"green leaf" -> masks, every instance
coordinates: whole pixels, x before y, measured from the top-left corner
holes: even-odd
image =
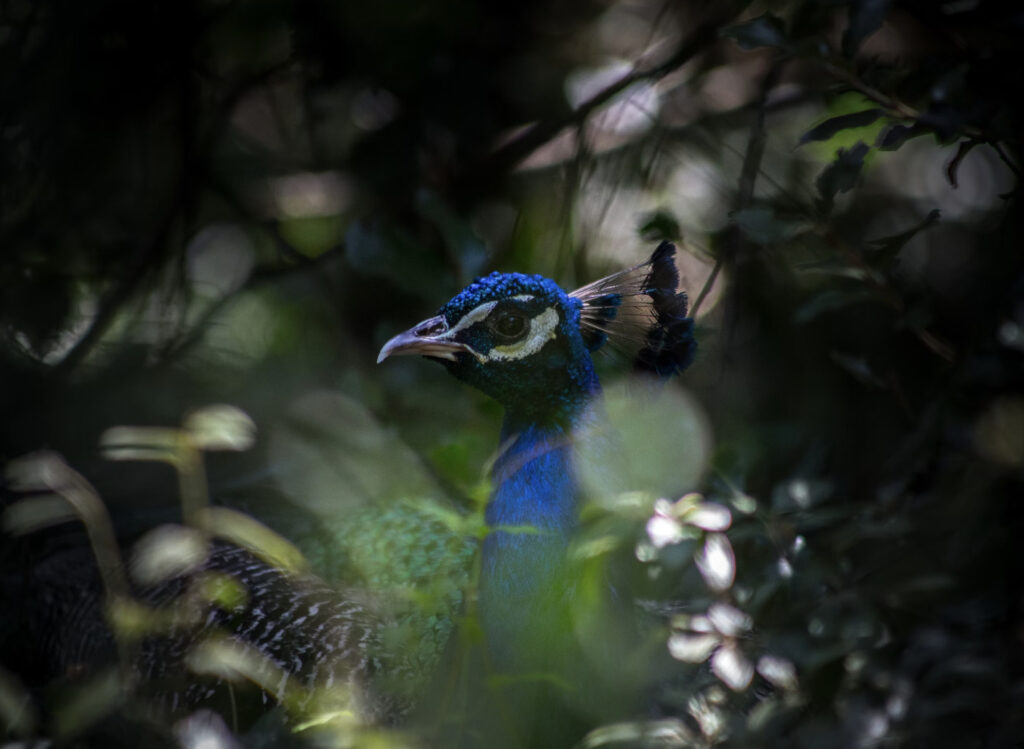
[[[734,38],[740,47],[748,50],[763,46],[786,47],[787,41],[783,21],[772,13],[767,12],[749,21],[726,28],[720,32],[723,37]]]
[[[883,114],[883,110],[879,108],[872,108],[863,111],[851,113],[829,118],[819,124],[802,135],[799,142],[801,145],[812,141],[827,141],[837,133],[843,130],[865,127],[873,123]]]

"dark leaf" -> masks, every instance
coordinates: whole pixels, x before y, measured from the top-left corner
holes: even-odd
[[[849,149],[839,149],[835,160],[823,170],[817,179],[816,184],[826,208],[830,208],[837,193],[846,192],[853,188],[858,181],[865,157],[870,149],[864,142],[860,141]]]
[[[868,291],[846,291],[830,290],[818,294],[796,311],[794,321],[799,324],[809,323],[823,313],[872,300],[876,298],[874,294]]]
[[[888,151],[897,149],[902,146],[905,142],[911,138],[919,136],[928,132],[927,128],[916,122],[910,125],[895,124],[885,129],[879,136],[875,144],[877,148]]]
[[[876,108],[838,116],[827,119],[803,134],[798,143],[803,144],[813,141],[826,141],[842,130],[864,127],[874,122],[883,114],[883,110]]]
[[[770,207],[762,206],[757,206],[735,212],[731,217],[734,224],[738,226],[749,239],[760,244],[768,244],[789,239],[799,233],[805,226],[801,223],[779,219]]]
[[[921,222],[910,229],[895,235],[876,239],[871,242],[872,247],[870,251],[869,260],[873,266],[885,270],[892,266],[900,250],[915,236],[920,232],[938,222],[941,214],[938,209],[933,209]]]
[[[784,24],[780,18],[771,13],[767,12],[749,21],[726,28],[721,31],[721,36],[725,37],[734,38],[740,47],[747,50],[762,46],[786,47],[787,43]]]
[[[960,164],[966,156],[980,141],[973,139],[968,139],[960,142],[957,152],[946,168],[946,174],[950,183],[953,188],[959,188],[957,174]]]
[[[872,34],[881,26],[891,4],[891,0],[857,0],[850,7],[848,25],[843,35],[842,44],[843,53],[851,58],[856,52],[863,40]]]
[[[639,233],[644,240],[652,243],[664,241],[680,242],[682,238],[682,233],[680,225],[676,217],[668,209],[660,209],[640,216]]]

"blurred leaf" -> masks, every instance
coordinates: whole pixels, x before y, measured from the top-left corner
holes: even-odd
[[[199,590],[204,600],[226,611],[238,611],[245,605],[249,598],[248,590],[240,581],[230,575],[211,571],[207,571],[199,578]]]
[[[730,527],[732,520],[731,514],[725,506],[715,502],[704,501],[699,503],[685,513],[681,519],[686,523],[707,531],[725,531]]]
[[[802,135],[798,143],[802,144],[813,141],[826,141],[842,130],[864,127],[871,124],[884,114],[883,110],[878,107],[857,112],[841,115],[827,119]]]
[[[727,641],[716,651],[711,660],[712,671],[731,689],[735,691],[743,691],[749,686],[754,674],[754,666],[733,642]]]
[[[764,206],[758,206],[737,211],[731,214],[731,219],[749,239],[759,244],[769,244],[789,240],[806,229],[806,223],[779,219],[772,208]]]
[[[183,425],[194,446],[201,450],[220,450],[243,451],[251,448],[255,441],[256,426],[252,419],[242,410],[234,406],[223,404],[216,404],[196,410],[187,415]]]
[[[833,351],[828,354],[834,362],[860,382],[878,388],[888,388],[890,384],[874,373],[870,366],[865,358],[847,355]]]
[[[30,694],[15,675],[0,666],[0,721],[8,735],[28,737],[35,731],[37,718],[35,706]]]
[[[54,712],[54,731],[58,739],[67,739],[84,731],[111,713],[122,703],[125,692],[117,669],[111,668],[92,676],[86,683],[76,688],[68,700],[59,705]]]
[[[148,532],[136,543],[129,568],[134,580],[143,585],[151,585],[193,572],[203,564],[207,557],[208,545],[203,533],[193,528],[169,524],[160,526]]]
[[[720,638],[714,634],[679,631],[673,631],[668,640],[668,649],[671,656],[678,660],[689,663],[703,663],[720,642]]]
[[[992,401],[976,422],[974,429],[974,439],[978,452],[988,460],[1012,468],[1024,468],[1024,398],[1008,396]]]
[[[55,494],[48,494],[18,501],[5,508],[2,517],[4,530],[13,535],[24,535],[55,525],[79,519],[72,505],[62,496]]]
[[[840,149],[833,163],[827,166],[817,178],[816,185],[823,202],[827,209],[831,208],[836,193],[846,192],[855,187],[859,180],[865,157],[869,152],[870,148],[864,143],[860,141],[849,149]]]
[[[732,605],[720,602],[716,602],[709,607],[707,614],[708,620],[717,631],[724,636],[731,637],[739,636],[751,629],[753,622],[750,616]]]
[[[645,242],[658,243],[665,241],[681,242],[682,238],[682,231],[679,221],[669,209],[660,209],[649,213],[643,214],[640,218],[638,231],[641,237]]]
[[[460,262],[461,276],[467,279],[476,277],[482,273],[489,259],[489,252],[483,243],[476,235],[467,220],[455,214],[434,191],[422,190],[417,193],[416,204],[419,212],[439,229],[449,250]]]
[[[894,124],[883,130],[879,135],[876,141],[875,146],[881,150],[890,151],[898,149],[909,139],[928,133],[928,128],[916,122],[912,125]]]
[[[967,155],[973,148],[982,142],[976,139],[968,139],[960,142],[956,154],[947,166],[946,171],[947,178],[952,187],[955,189],[959,187],[957,175],[960,164]]]
[[[772,655],[764,655],[759,658],[757,664],[757,671],[769,682],[780,688],[790,690],[796,689],[798,685],[795,666],[792,662],[784,658]]]
[[[720,592],[728,589],[733,583],[736,573],[736,561],[734,552],[728,537],[720,533],[708,533],[700,551],[695,557],[695,562],[705,582],[713,591]]]
[[[888,270],[896,261],[899,253],[905,245],[919,233],[937,223],[942,215],[938,209],[932,209],[921,222],[906,231],[887,237],[871,240],[871,248],[868,253],[868,260],[874,266],[882,270]]]
[[[639,489],[664,496],[673,496],[696,485],[710,454],[710,435],[708,422],[701,407],[688,394],[676,389],[652,387],[652,383],[640,378],[613,383],[605,389],[605,409],[607,416],[594,414],[594,430],[600,432],[580,445],[577,458],[582,481],[591,491],[591,496],[603,506],[613,508],[622,492]]]
[[[747,22],[725,28],[719,34],[724,37],[734,38],[740,47],[747,50],[762,46],[787,47],[787,41],[784,23],[781,18],[769,12],[767,12]]]
[[[864,39],[874,33],[882,24],[891,4],[891,0],[855,0],[850,6],[847,26],[843,34],[842,43],[843,53],[848,57],[854,56]]]
[[[876,292],[865,290],[855,290],[849,291],[829,290],[817,294],[804,304],[798,308],[794,316],[794,322],[798,324],[805,324],[825,313],[853,305],[877,300]]]
[[[341,240],[345,225],[345,217],[338,215],[325,215],[321,216],[301,216],[282,219],[279,224],[279,230],[282,238],[297,251],[307,258],[315,258],[337,246]]]
[[[426,298],[435,304],[437,291],[449,287],[453,283],[450,272],[433,257],[406,231],[396,226],[362,219],[352,223],[345,236],[346,259],[356,269],[366,274],[382,276],[399,288],[418,297]]]
[[[293,573],[302,573],[308,571],[309,566],[301,552],[296,546],[254,518],[244,513],[224,507],[204,507],[201,511],[201,522],[204,529],[225,540],[246,549],[275,567]]]

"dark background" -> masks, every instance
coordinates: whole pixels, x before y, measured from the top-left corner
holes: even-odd
[[[435,310],[476,275],[495,269],[543,273],[571,288],[644,259],[661,238],[680,242],[691,302],[697,302],[698,360],[674,387],[686,391],[687,446],[651,438],[651,450],[691,457],[672,491],[697,490],[732,509],[737,581],[726,593],[683,598],[694,574],[690,546],[668,545],[643,562],[663,581],[668,614],[725,601],[749,614],[754,626],[730,643],[752,664],[769,654],[794,664],[799,683],[773,687],[759,701],[704,666],[675,661],[664,646],[674,622],[662,618],[658,648],[667,676],[636,719],[680,721],[695,745],[886,746],[1020,746],[1024,733],[1019,533],[1024,470],[1024,284],[1019,205],[1024,12],[1007,3],[976,1],[590,2],[111,0],[2,0],[0,21],[0,462],[44,448],[58,451],[96,486],[126,534],[176,517],[177,486],[164,465],[103,461],[98,436],[116,424],[174,426],[196,407],[219,401],[239,406],[258,424],[257,444],[247,453],[209,456],[213,497],[287,531],[297,507],[311,519],[382,497],[431,493],[468,508],[497,440],[499,409],[428,362],[373,363],[382,342]],[[645,543],[643,516],[613,525],[622,548]]]

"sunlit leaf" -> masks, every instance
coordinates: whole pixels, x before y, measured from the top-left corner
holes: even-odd
[[[169,579],[187,574],[199,568],[207,560],[208,544],[203,534],[196,529],[178,525],[162,525],[148,532],[135,544],[133,556],[129,566],[133,578],[142,585],[151,585]]]
[[[244,548],[278,568],[292,572],[303,572],[308,570],[308,565],[301,551],[291,542],[251,516],[225,507],[204,507],[201,512],[201,520],[203,528],[217,536]]]
[[[707,531],[724,531],[730,527],[732,520],[731,512],[723,505],[716,502],[705,501],[700,503],[686,513],[683,518],[684,522]]]
[[[827,141],[837,133],[843,130],[865,127],[875,122],[884,112],[879,108],[873,108],[851,113],[828,118],[803,134],[798,142],[802,144],[814,141]]]
[[[733,606],[716,601],[709,609],[707,615],[713,627],[721,634],[727,636],[737,636],[749,630],[752,625],[752,620],[747,614]]]
[[[673,518],[660,514],[655,514],[648,521],[646,525],[647,534],[653,546],[658,549],[681,541],[684,537],[680,523]]]
[[[670,654],[677,660],[690,663],[700,663],[707,659],[711,652],[720,643],[720,638],[716,635],[682,631],[674,631],[669,637],[667,645]]]
[[[735,576],[735,558],[731,544],[726,536],[720,533],[709,533],[700,551],[695,558],[695,562],[706,584],[714,591],[723,591],[728,589],[733,583]]]
[[[42,491],[56,488],[67,482],[67,473],[70,469],[58,453],[51,451],[39,451],[10,461],[5,468],[5,474],[9,487],[14,491],[21,492]]]
[[[757,664],[757,671],[767,680],[778,687],[791,690],[797,687],[796,669],[792,662],[784,658],[773,655],[764,655],[759,658]]]
[[[681,747],[695,746],[699,738],[679,719],[669,719],[615,723],[602,726],[591,731],[576,745],[582,749],[594,749],[598,747],[613,746],[621,747],[634,746]]]
[[[242,410],[234,406],[223,404],[216,404],[193,411],[186,417],[183,425],[194,446],[203,450],[223,450],[240,451],[249,449],[255,443],[256,426],[252,419]]]
[[[711,656],[711,669],[721,681],[734,691],[742,691],[748,687],[753,678],[754,672],[754,666],[733,642],[727,641]]]

